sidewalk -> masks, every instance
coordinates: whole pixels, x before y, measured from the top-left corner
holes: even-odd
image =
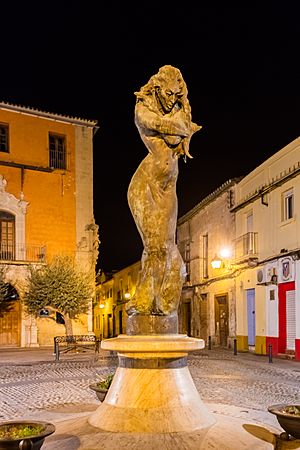
[[[28,365],[44,363],[55,362],[55,355],[54,351],[53,346],[49,347],[27,348],[0,348],[0,365]],[[96,358],[110,356],[109,352],[100,349],[99,353],[95,353],[91,351],[86,351],[72,352],[61,354],[60,361],[75,361],[92,360]]]
[[[211,350],[205,349],[192,352],[189,353],[189,358],[199,357],[204,358],[216,359],[249,360],[256,361],[260,363],[272,364],[284,368],[284,367],[300,371],[300,361],[296,361],[292,359],[287,359],[283,357],[272,357],[272,363],[270,363],[268,355],[260,355],[250,352],[239,352],[235,356],[232,349],[225,349],[216,347]],[[54,350],[52,346],[47,347],[19,348],[0,348],[0,364],[25,365],[31,365],[31,364],[55,362],[55,357]],[[91,351],[86,351],[72,352],[61,354],[60,361],[81,361],[114,356],[108,351],[100,348],[99,353],[94,353]]]

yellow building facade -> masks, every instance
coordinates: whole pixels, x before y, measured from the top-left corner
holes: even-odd
[[[43,317],[36,319],[27,315],[22,305],[22,297],[29,264],[43,264],[50,261],[56,255],[68,255],[73,257],[84,271],[94,271],[98,253],[98,227],[95,223],[93,211],[93,138],[98,122],[39,111],[31,108],[12,105],[7,103],[0,103],[0,264],[6,266],[7,280],[16,291],[18,299],[15,303],[13,311],[0,319],[0,346],[27,346],[52,345],[54,336],[64,334],[64,327],[52,318]],[[86,334],[92,331],[92,313],[73,323],[74,334]]]
[[[102,274],[99,278],[96,287],[96,295],[93,307],[94,323],[94,330],[95,334],[99,339],[108,338],[126,333],[126,323],[127,319],[126,304],[134,294],[136,287],[141,265],[140,261],[110,274]]]

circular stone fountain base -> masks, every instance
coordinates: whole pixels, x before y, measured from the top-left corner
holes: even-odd
[[[187,367],[187,355],[189,351],[205,347],[203,340],[191,338],[185,335],[173,334],[175,335],[143,335],[135,336],[121,335],[116,338],[106,340],[102,342],[102,348],[118,352],[119,364],[108,392],[104,401],[90,417],[88,422],[93,426],[107,431],[120,432],[172,433],[185,432],[192,432],[202,430],[203,434],[216,422],[214,418],[202,401]]]

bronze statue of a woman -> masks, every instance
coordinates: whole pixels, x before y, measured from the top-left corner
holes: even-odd
[[[135,122],[142,140],[149,152],[138,167],[131,180],[128,190],[128,202],[137,227],[142,239],[144,247],[142,258],[142,265],[135,293],[133,297],[129,302],[126,309],[129,316],[142,315],[170,315],[177,312],[183,282],[185,275],[185,267],[175,241],[177,218],[177,205],[176,184],[178,173],[178,160],[181,155],[185,158],[190,157],[189,148],[190,139],[201,127],[191,121],[191,110],[187,96],[187,88],[180,71],[173,66],[167,65],[160,68],[157,74],[151,77],[148,83],[136,93]]]

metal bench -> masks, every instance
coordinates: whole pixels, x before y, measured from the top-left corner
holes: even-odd
[[[95,353],[99,353],[100,343],[101,341],[93,335],[71,335],[67,336],[58,336],[54,337],[54,347],[55,361],[58,362],[60,358],[60,355],[66,353],[70,352],[91,351]]]

